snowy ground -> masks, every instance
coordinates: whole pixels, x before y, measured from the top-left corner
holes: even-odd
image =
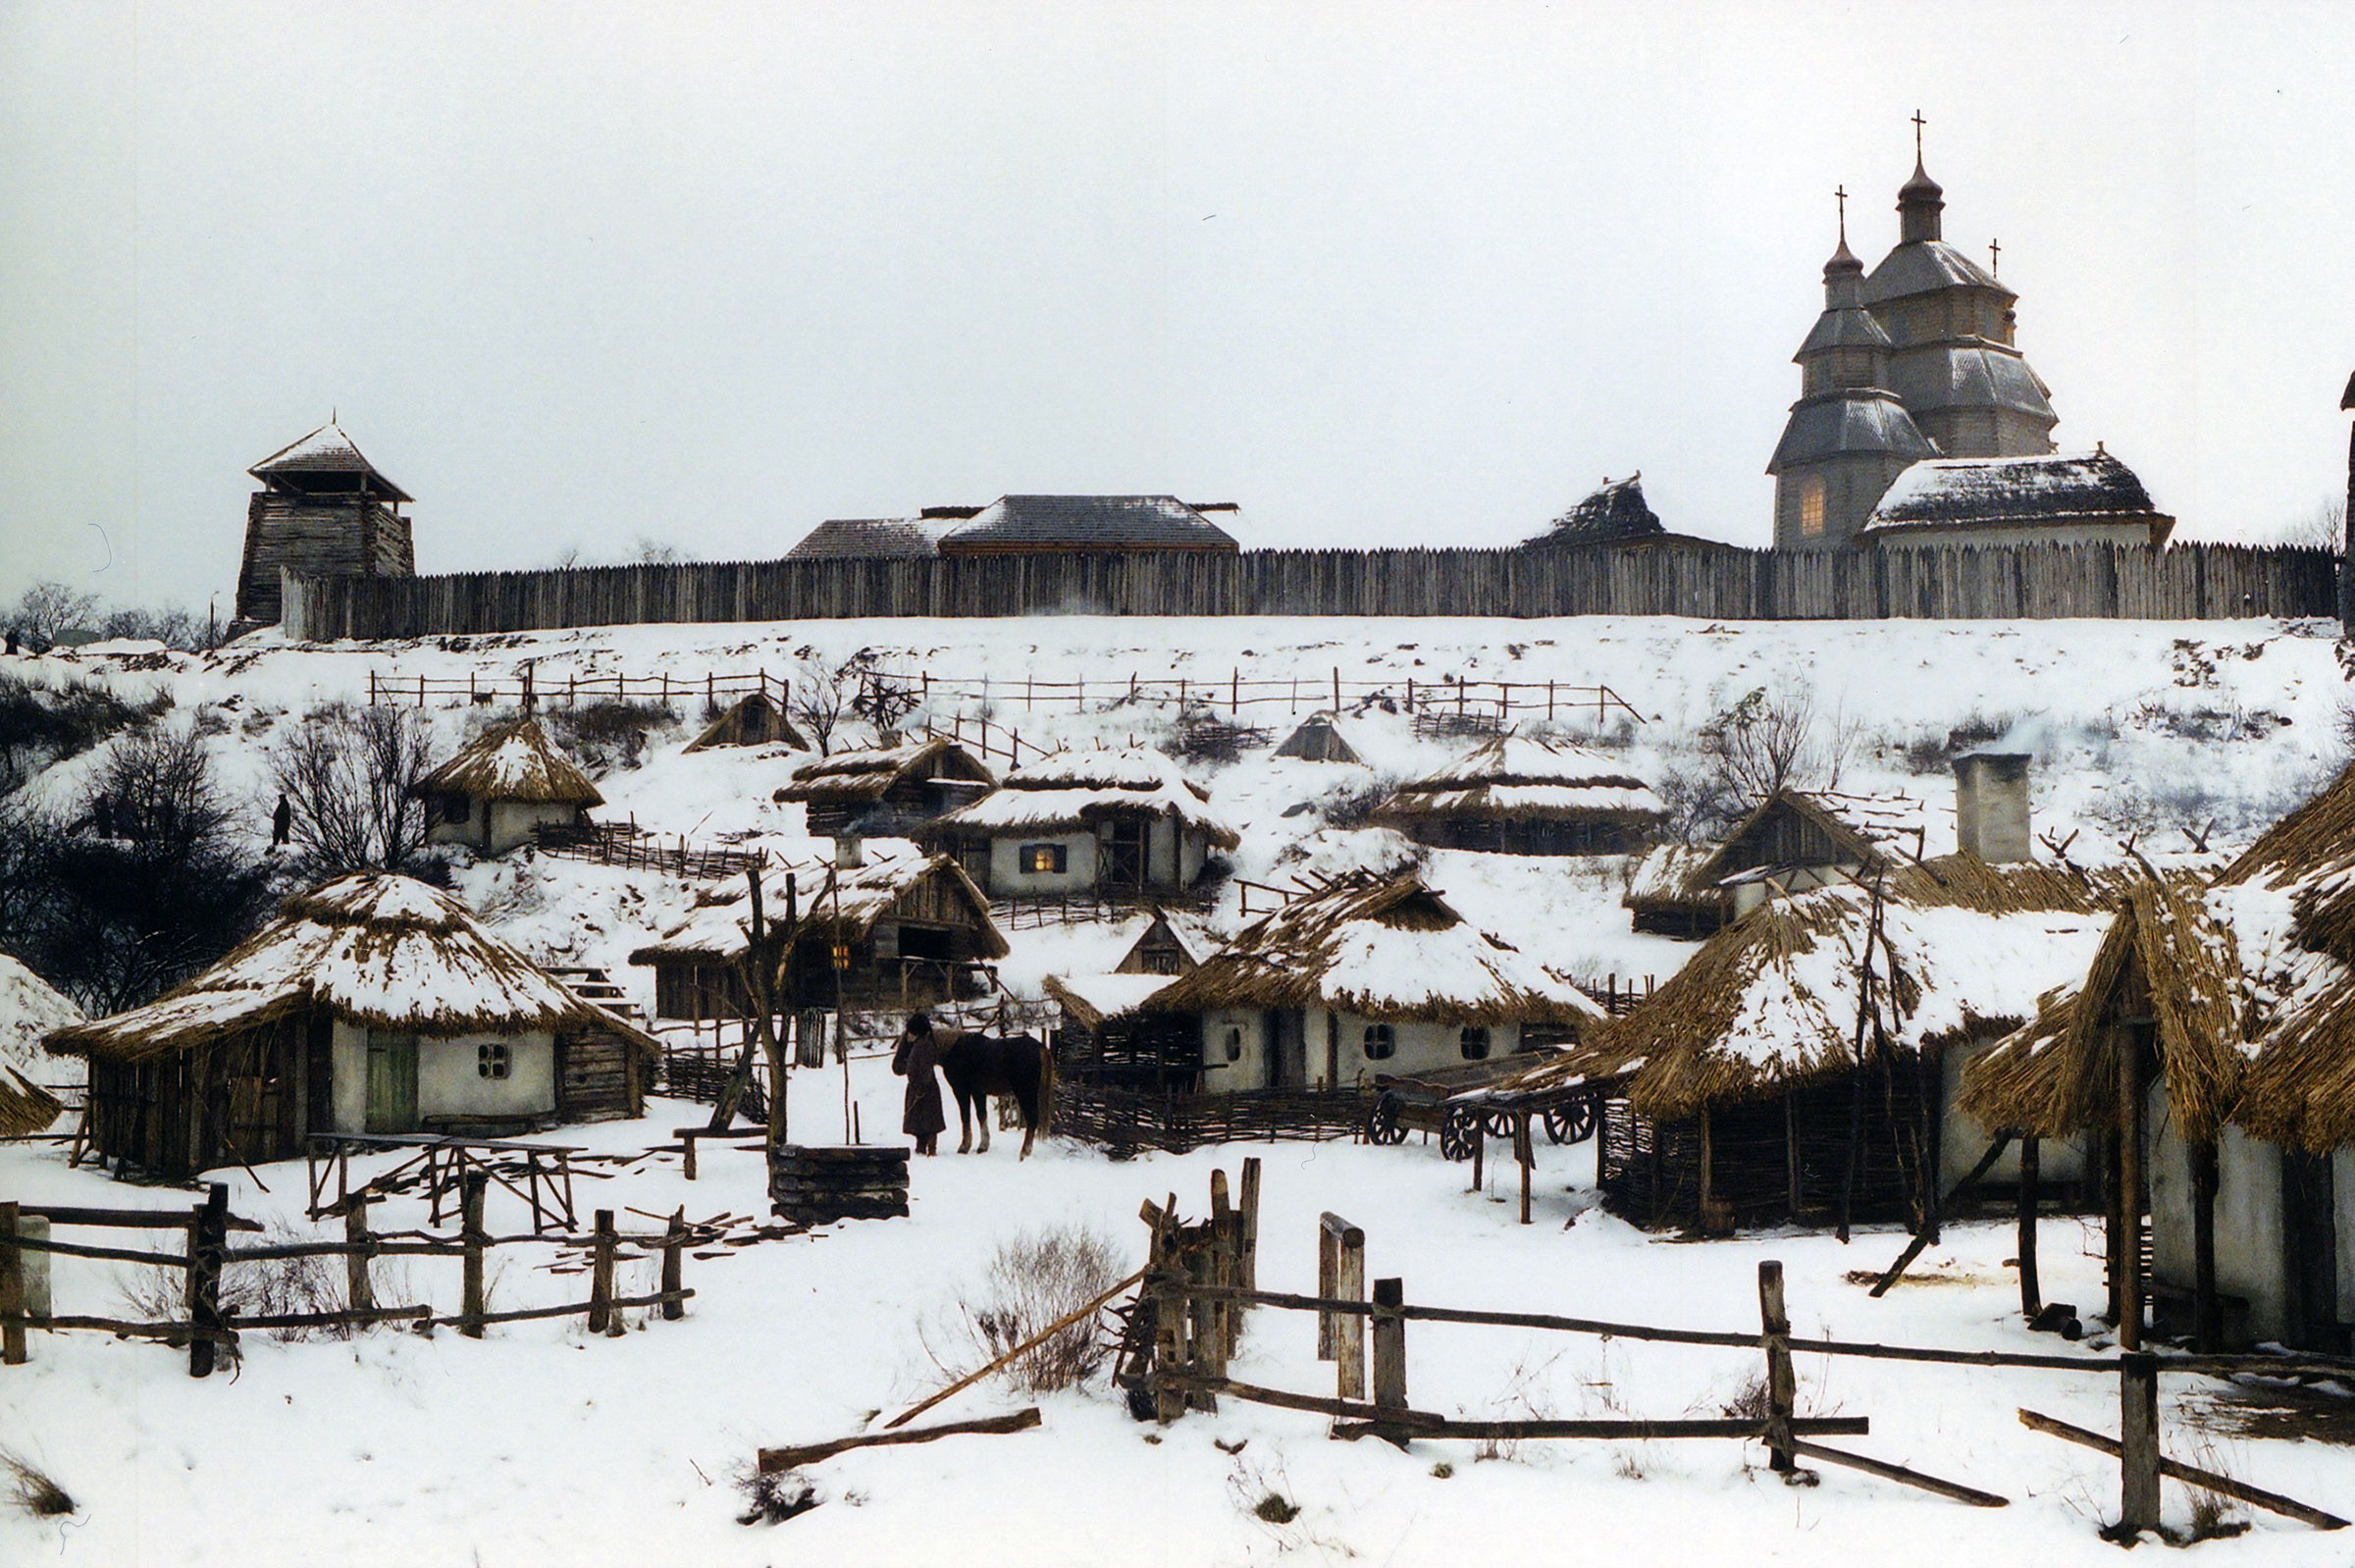
[[[0,1440],[38,1464],[82,1504],[63,1526],[0,1514],[0,1561],[106,1564],[597,1564],[964,1561],[1057,1564],[1338,1561],[1439,1564],[1530,1552],[1609,1561],[1835,1560],[1905,1547],[1910,1560],[1948,1563],[2006,1553],[2053,1564],[2115,1561],[2094,1531],[2116,1509],[2116,1466],[2017,1425],[2021,1404],[2102,1431],[2117,1427],[2112,1379],[1801,1357],[1802,1401],[1814,1412],[1869,1416],[1873,1432],[1846,1445],[2012,1496],[2010,1509],[1979,1512],[1835,1469],[1811,1489],[1785,1488],[1753,1443],[1536,1441],[1489,1457],[1473,1442],[1334,1443],[1317,1417],[1234,1404],[1157,1432],[1101,1390],[1045,1398],[1043,1431],[845,1455],[811,1468],[827,1501],[782,1526],[740,1527],[732,1482],[760,1445],[839,1437],[947,1382],[921,1337],[1004,1239],[1027,1226],[1084,1223],[1140,1258],[1139,1202],[1175,1191],[1188,1214],[1203,1212],[1209,1170],[1256,1152],[1266,1161],[1262,1282],[1312,1291],[1316,1215],[1332,1208],[1367,1228],[1370,1270],[1403,1278],[1410,1300],[1740,1331],[1755,1326],[1755,1263],[1783,1259],[1798,1333],[1954,1346],[2063,1349],[2018,1328],[2007,1227],[1961,1226],[1881,1302],[1842,1276],[1888,1262],[1900,1238],[1783,1235],[1699,1245],[1647,1236],[1591,1208],[1592,1148],[1542,1150],[1536,1224],[1515,1226],[1505,1163],[1484,1196],[1431,1149],[1280,1144],[1118,1162],[1055,1141],[1024,1165],[1002,1140],[990,1156],[916,1162],[912,1219],[848,1225],[689,1265],[690,1316],[611,1341],[587,1337],[579,1322],[494,1327],[483,1341],[393,1333],[288,1345],[250,1334],[239,1373],[192,1382],[180,1353],[88,1335],[35,1334],[31,1365],[0,1374]],[[1409,1331],[1409,1390],[1418,1408],[1484,1415],[1716,1415],[1755,1375],[1755,1354],[1417,1323]],[[759,1212],[759,1161],[719,1150],[690,1185],[674,1162],[583,1186],[583,1206]],[[2234,1475],[2326,1505],[2355,1494],[2355,1450],[2313,1443],[2198,1439],[2175,1425],[2169,1379],[2171,1444],[2185,1454],[2203,1440]],[[0,1153],[0,1188],[29,1200],[180,1206],[183,1193],[120,1186],[22,1144]],[[1332,1368],[1313,1359],[1313,1318],[1267,1311],[1251,1324],[1237,1378],[1328,1393]],[[2345,1563],[2344,1541],[2260,1516],[2247,1539],[2204,1550],[2272,1563]],[[2042,1235],[2048,1297],[2095,1300],[2099,1266],[2077,1222],[2055,1220]],[[236,1213],[294,1217],[303,1191],[299,1165],[229,1175]],[[58,1310],[116,1311],[119,1265],[60,1259]],[[812,1139],[839,1133],[841,1079],[830,1070],[796,1074],[795,1117]],[[424,1258],[389,1272],[381,1296],[454,1306],[455,1262]],[[583,1285],[510,1261],[496,1279],[494,1308],[580,1297]],[[642,1147],[698,1113],[658,1102],[646,1122],[575,1130],[598,1148]],[[896,1125],[896,1085],[877,1061],[853,1065],[865,1127]],[[941,1408],[943,1420],[996,1412],[1024,1401],[986,1384]],[[1272,1490],[1303,1510],[1283,1526],[1251,1512]],[[398,1199],[378,1211],[384,1228],[423,1222],[421,1203]]]

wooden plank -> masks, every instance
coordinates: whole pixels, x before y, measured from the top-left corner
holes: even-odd
[[[2008,1498],[1921,1473],[1905,1467],[1796,1438],[1791,1445],[1796,1454],[1853,1469],[1976,1506],[1989,1507],[2009,1506]]]
[[[22,1250],[109,1261],[154,1264],[184,1269],[190,1265],[188,1253],[166,1253],[133,1249],[103,1247],[0,1233],[0,1251],[14,1252]],[[184,1232],[189,1227],[184,1215],[178,1226]]]
[[[2161,1456],[2160,1469],[2164,1476],[2289,1517],[2323,1530],[2346,1529],[2348,1521],[2281,1494],[2269,1491],[2231,1478]],[[2120,1456],[2122,1446],[2115,1439],[2022,1407],[2016,1412],[2020,1423],[2028,1428],[2098,1451],[2115,1458]]]
[[[1102,1292],[1079,1308],[1074,1309],[981,1368],[965,1376],[886,1423],[885,1430],[900,1429],[916,1416],[934,1407],[1067,1329],[1099,1311],[1118,1295],[1140,1282],[1148,1271],[1140,1269]]]
[[[1006,1435],[1030,1430],[1042,1424],[1038,1407],[1028,1407],[1009,1415],[919,1428],[879,1431],[809,1445],[759,1449],[757,1466],[760,1474],[772,1474],[813,1463],[846,1451],[865,1447],[929,1442],[946,1437],[969,1435]]]
[[[28,1358],[26,1331],[22,1321],[27,1303],[22,1251],[11,1243],[19,1240],[20,1211],[16,1201],[0,1201],[0,1365],[23,1365]]]

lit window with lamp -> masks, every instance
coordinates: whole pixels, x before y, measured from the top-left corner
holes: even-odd
[[[1041,843],[1021,845],[1017,856],[1020,867],[1025,874],[1052,874],[1065,872],[1068,864],[1068,846],[1060,843]]]
[[[1824,534],[1826,495],[1825,483],[1820,475],[1808,475],[1802,480],[1799,493],[1799,527],[1801,535],[1807,538],[1819,538]]]

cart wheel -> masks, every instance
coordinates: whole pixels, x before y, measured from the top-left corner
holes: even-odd
[[[1394,1146],[1403,1142],[1406,1132],[1399,1116],[1400,1102],[1398,1096],[1389,1091],[1379,1096],[1367,1115],[1365,1132],[1369,1143],[1381,1146]]]
[[[1479,1113],[1459,1107],[1446,1111],[1439,1128],[1439,1149],[1443,1159],[1460,1162],[1472,1158],[1476,1147],[1475,1140],[1483,1136],[1484,1119]]]
[[[1515,1138],[1517,1130],[1515,1119],[1510,1112],[1499,1110],[1491,1112],[1481,1119],[1484,1129],[1489,1136],[1508,1140]]]
[[[1582,1142],[1595,1134],[1597,1120],[1595,1102],[1591,1099],[1580,1099],[1563,1106],[1546,1110],[1543,1115],[1549,1141],[1557,1144]]]

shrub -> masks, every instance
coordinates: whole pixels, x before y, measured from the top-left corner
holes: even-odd
[[[347,872],[368,869],[408,870],[424,851],[427,827],[424,803],[416,788],[432,770],[426,722],[415,709],[332,704],[313,708],[270,754],[271,778],[290,808],[290,841],[303,881],[319,881]]]
[[[0,1490],[9,1504],[25,1514],[34,1517],[58,1517],[76,1512],[77,1505],[71,1495],[36,1466],[13,1451],[0,1449]]]
[[[980,1280],[954,1302],[947,1332],[949,1353],[932,1352],[945,1371],[954,1363],[969,1366],[993,1361],[1111,1287],[1125,1273],[1114,1243],[1102,1233],[1077,1224],[1020,1233],[1000,1246]],[[1112,1350],[1093,1319],[1083,1318],[1009,1363],[1000,1373],[1020,1393],[1045,1393],[1078,1387],[1103,1368]]]
[[[628,703],[611,701],[546,710],[547,723],[554,738],[593,772],[640,765],[650,737],[656,731],[680,723],[679,713],[661,703]]]
[[[75,679],[58,686],[34,685],[12,675],[0,675],[0,795],[13,791],[42,769],[89,750],[122,731],[158,714],[170,706],[170,698],[160,696],[146,705],[131,705],[101,687]]]

